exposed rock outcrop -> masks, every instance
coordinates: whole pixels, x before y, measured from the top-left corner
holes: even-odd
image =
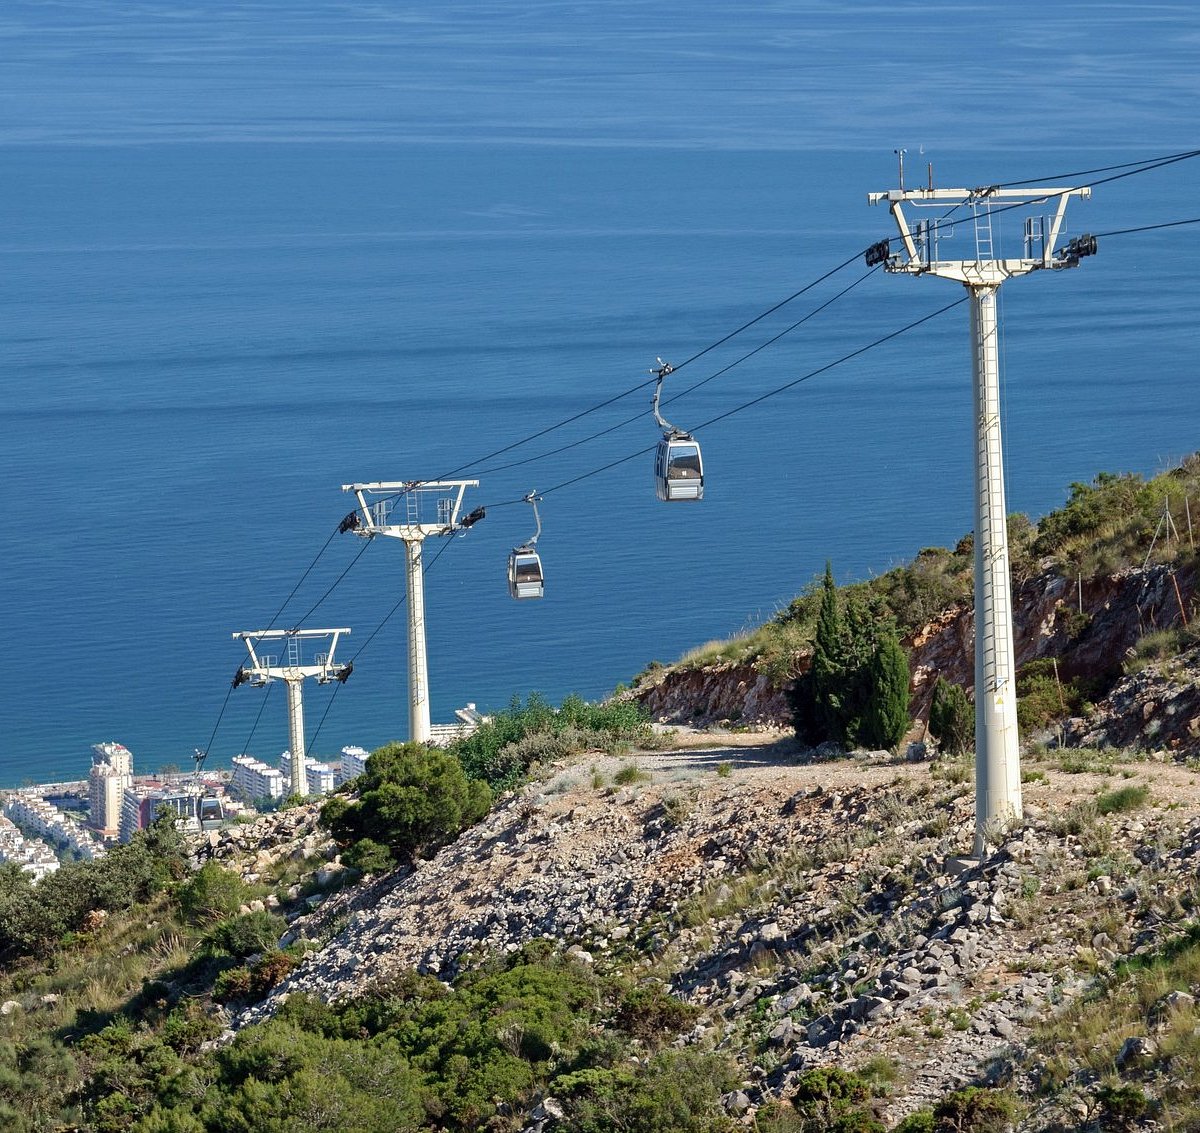
[[[1080,675],[1118,680],[1122,662],[1139,639],[1151,631],[1179,626],[1196,587],[1193,572],[1157,566],[1078,581],[1049,571],[1023,581],[1014,588],[1014,641],[1018,668],[1038,658],[1056,657],[1064,680]],[[634,692],[656,721],[681,724],[731,722],[743,725],[786,726],[791,718],[786,691],[750,664],[720,664],[703,668],[664,668],[647,675]],[[1160,747],[1159,731],[1189,752],[1200,752],[1200,721],[1195,698],[1165,695],[1136,683],[1117,685],[1118,704],[1099,706],[1101,717],[1125,720],[1121,726],[1073,727],[1068,731],[1079,742],[1123,743],[1147,741]],[[912,709],[917,721],[926,720],[937,677],[973,689],[974,612],[968,605],[949,609],[904,641],[910,657]],[[1145,690],[1150,713],[1135,729],[1130,721],[1144,707],[1133,708],[1130,699]],[[797,656],[796,671],[806,668],[807,657]]]

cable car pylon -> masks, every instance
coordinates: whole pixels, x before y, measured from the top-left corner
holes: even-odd
[[[662,417],[659,406],[662,386],[665,377],[674,371],[674,367],[659,356],[657,366],[649,371],[657,377],[653,399],[653,412],[656,423],[664,435],[657,447],[655,458],[655,478],[657,499],[664,501],[699,500],[703,498],[704,482],[701,448],[698,441],[689,433],[673,425]]]
[[[275,679],[283,679],[288,691],[291,793],[303,797],[308,795],[302,698],[302,685],[305,678],[315,678],[320,684],[335,680],[345,683],[352,671],[353,664],[337,665],[335,653],[340,636],[352,632],[347,627],[329,629],[286,629],[234,632],[231,637],[244,641],[249,654],[249,662],[238,670],[233,680],[234,687],[244,683],[260,687]],[[317,653],[307,663],[303,656],[303,642],[328,638],[330,645],[325,653]],[[260,653],[263,641],[280,641],[286,650],[282,657]],[[203,757],[198,750],[196,772],[198,777]]]
[[[902,157],[898,189],[868,194],[869,204],[887,203],[898,226],[903,251],[893,254],[889,241],[880,241],[866,251],[867,264],[882,264],[887,272],[934,276],[960,282],[970,293],[975,427],[975,625],[976,811],[974,855],[981,858],[1007,827],[1022,817],[1022,806],[1010,573],[1002,448],[996,301],[999,287],[1006,280],[1038,270],[1071,268],[1096,250],[1095,238],[1084,236],[1055,251],[1069,198],[1090,198],[1090,187],[989,187],[974,189],[933,189],[931,171],[928,188],[904,189]],[[971,209],[975,258],[954,260],[940,258],[939,220],[920,220],[914,233],[904,209],[908,206]],[[992,212],[1047,203],[1052,215],[1025,219],[1023,256],[1016,258],[996,258],[993,251]]]
[[[400,539],[405,544],[408,621],[408,646],[409,738],[412,742],[429,743],[431,726],[426,645],[422,550],[424,540],[430,536],[449,536],[482,518],[482,509],[477,509],[459,523],[459,516],[465,489],[478,486],[478,480],[444,480],[436,481],[379,482],[342,485],[342,491],[355,493],[358,503],[358,522],[344,527],[360,537],[371,538],[377,535]]]

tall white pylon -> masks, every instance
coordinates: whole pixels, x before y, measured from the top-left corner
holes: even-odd
[[[1005,280],[1037,270],[1076,267],[1081,257],[1095,253],[1095,237],[1082,236],[1055,251],[1069,197],[1090,198],[1090,188],[1027,188],[933,189],[932,182],[924,189],[904,189],[902,164],[899,189],[868,195],[869,204],[887,203],[898,225],[903,253],[892,254],[889,240],[873,245],[866,255],[868,264],[882,263],[888,272],[935,276],[960,282],[970,292],[975,423],[975,611],[976,817],[974,853],[981,858],[1004,829],[1022,816],[1022,807],[1010,575],[1002,448],[996,303],[998,289]],[[939,245],[952,231],[948,220],[921,220],[913,232],[904,209],[940,208],[944,218],[962,208],[969,209],[975,256],[968,259],[939,259]],[[996,258],[993,246],[992,211],[1045,204],[1051,215],[1025,218],[1023,255],[1019,258]]]
[[[302,697],[302,683],[305,678],[315,678],[321,684],[332,680],[345,681],[352,671],[352,664],[338,665],[334,659],[339,636],[352,632],[348,627],[330,629],[288,629],[233,632],[232,636],[245,642],[249,655],[249,663],[242,666],[234,678],[234,686],[244,683],[261,686],[274,679],[281,679],[286,683],[288,698],[291,793],[304,797],[308,794]],[[314,639],[329,639],[327,652],[313,654],[311,661],[305,661],[303,644]],[[285,647],[283,656],[261,653],[260,646],[263,641],[281,641]]]
[[[343,522],[342,529],[367,538],[379,535],[401,539],[405,543],[409,658],[409,737],[412,742],[427,743],[431,737],[426,644],[422,554],[423,541],[430,536],[449,536],[459,528],[458,517],[466,487],[478,487],[477,480],[456,481],[436,481],[380,482],[343,485],[341,490],[355,493],[360,508]],[[482,509],[463,520],[463,527],[482,517]]]

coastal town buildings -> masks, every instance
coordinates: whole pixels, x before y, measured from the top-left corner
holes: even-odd
[[[286,780],[278,769],[273,768],[249,755],[244,754],[233,757],[231,761],[232,769],[229,790],[231,794],[250,802],[262,799],[271,800],[285,798],[286,790]]]
[[[75,817],[60,810],[40,796],[36,790],[25,789],[9,793],[4,799],[3,814],[28,835],[33,835],[72,857],[85,860],[92,860],[105,855],[104,843]]]
[[[363,747],[350,745],[342,748],[341,753],[341,758],[337,774],[337,786],[356,778],[364,773],[366,768],[366,762],[369,753]]]
[[[304,757],[304,763],[309,796],[322,796],[333,791],[335,784],[335,773],[332,767],[311,757]],[[279,770],[286,783],[291,784],[291,752],[286,750],[281,753]]]
[[[124,745],[114,742],[95,744],[92,749],[92,765],[89,772],[89,802],[90,824],[99,836],[108,841],[115,840],[119,835],[124,792],[132,783],[132,755]]]
[[[58,869],[60,864],[58,858],[46,844],[36,839],[26,839],[14,823],[6,817],[0,816],[0,862],[10,862],[15,864],[38,880]]]

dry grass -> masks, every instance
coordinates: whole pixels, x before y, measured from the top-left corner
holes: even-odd
[[[1154,1084],[1153,1093],[1158,1096],[1160,1127],[1179,1130],[1200,1128],[1200,1098],[1194,1086],[1200,1079],[1200,1014],[1193,1003],[1172,1010],[1162,1007],[1163,998],[1169,991],[1187,991],[1200,983],[1200,926],[1193,925],[1190,931],[1168,945],[1153,959],[1119,967],[1097,992],[1039,1028],[1033,1042],[1042,1059],[1043,1091],[1052,1094],[1075,1082],[1102,1079],[1111,1085],[1118,1081]],[[1157,1053],[1147,1066],[1117,1068],[1117,1057],[1127,1038],[1149,1035],[1157,1045]]]

